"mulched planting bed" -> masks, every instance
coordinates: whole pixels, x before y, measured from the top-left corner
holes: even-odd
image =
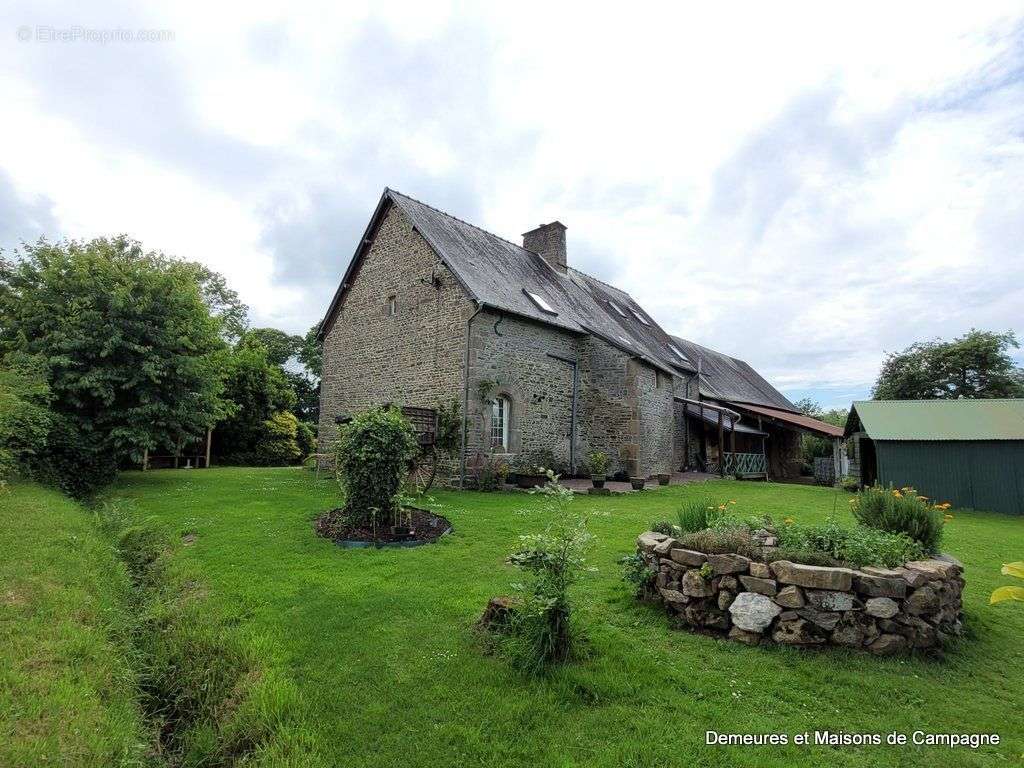
[[[432,543],[444,535],[452,531],[452,525],[447,519],[428,510],[417,508],[405,508],[405,512],[411,515],[411,533],[407,535],[395,535],[390,525],[378,526],[375,531],[371,526],[351,526],[345,519],[341,507],[324,513],[317,518],[314,525],[317,534],[344,546],[361,547],[369,546],[382,547],[408,547]]]

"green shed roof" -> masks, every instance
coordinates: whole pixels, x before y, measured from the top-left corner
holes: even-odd
[[[870,438],[878,440],[1024,440],[1024,399],[962,399],[958,400],[914,400],[858,401],[854,403],[847,426],[848,434],[855,421],[854,412]]]

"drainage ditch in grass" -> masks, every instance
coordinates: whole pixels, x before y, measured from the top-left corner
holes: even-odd
[[[97,520],[114,543],[130,574],[133,585],[131,610],[136,618],[131,637],[137,675],[140,707],[153,735],[152,755],[157,762],[172,765],[228,766],[257,754],[284,759],[303,749],[302,729],[298,722],[299,696],[293,683],[261,660],[252,642],[244,642],[218,611],[197,577],[180,564],[170,567],[174,545],[164,533],[136,522],[117,506],[108,503],[97,509]]]

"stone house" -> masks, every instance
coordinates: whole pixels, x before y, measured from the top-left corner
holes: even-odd
[[[704,365],[725,357],[667,334],[629,295],[569,266],[565,226],[556,220],[523,234],[522,247],[390,189],[385,190],[358,245],[319,330],[323,348],[319,441],[326,450],[336,437],[338,418],[381,403],[434,408],[456,399],[465,415],[457,471],[463,479],[495,452],[529,461],[552,453],[568,472],[583,471],[589,451],[603,451],[612,459],[611,473],[646,477],[687,467],[705,466],[758,417],[738,413],[726,394],[774,410],[764,415],[757,436],[763,456],[768,436],[763,419],[778,420],[779,414],[796,414],[794,406],[739,360],[734,369],[759,380],[726,387],[702,374]],[[707,414],[723,414],[711,430]]]

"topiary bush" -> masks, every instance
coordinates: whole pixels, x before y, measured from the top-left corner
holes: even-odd
[[[897,534],[901,533],[920,543],[926,553],[934,553],[938,551],[942,539],[945,510],[949,508],[949,504],[930,505],[926,498],[918,495],[915,489],[908,487],[898,489],[874,486],[863,489],[851,502],[851,510],[856,519],[864,526]]]
[[[374,525],[378,521],[388,519],[398,511],[397,497],[411,460],[418,448],[414,433],[409,423],[397,408],[389,407],[364,411],[340,428],[340,438],[336,444],[336,473],[345,493],[344,514],[351,525]]]

